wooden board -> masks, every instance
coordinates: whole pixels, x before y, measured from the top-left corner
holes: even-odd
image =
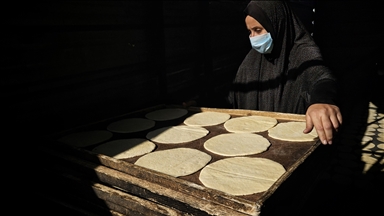
[[[98,184],[111,185],[119,189],[123,193],[127,193],[157,205],[158,213],[167,215],[171,214],[178,215],[182,214],[217,215],[260,215],[263,204],[294,171],[319,145],[320,141],[306,142],[288,142],[271,139],[266,132],[257,133],[267,138],[272,143],[268,151],[250,156],[269,158],[280,163],[286,168],[287,172],[280,177],[267,191],[245,196],[235,196],[226,194],[222,192],[204,187],[198,179],[199,172],[186,176],[177,178],[138,166],[133,164],[139,157],[118,160],[107,156],[95,153],[90,150],[95,146],[83,148],[76,148],[60,144],[53,140],[68,133],[94,129],[105,129],[108,124],[123,118],[136,117],[142,117],[147,113],[154,110],[178,106],[161,105],[94,123],[57,134],[48,137],[46,144],[40,150],[51,157],[48,161],[56,160],[68,167],[64,172],[74,175],[83,175],[83,178],[89,178]],[[188,115],[176,120],[157,122],[155,127],[149,130],[153,130],[164,126],[181,125],[185,118],[195,113],[211,111],[227,113],[234,117],[252,115],[275,117],[279,122],[294,121],[305,121],[304,115],[289,114],[247,110],[226,109],[195,107],[190,107]],[[195,141],[183,144],[166,145],[157,143],[157,147],[155,151],[177,147],[191,147],[210,154],[213,162],[226,157],[211,153],[204,149],[203,145],[206,140],[212,137],[227,132],[221,123],[220,125],[204,127],[211,132],[205,137]],[[113,139],[136,137],[144,138],[147,131],[130,134],[114,134]],[[123,206],[132,202],[132,199],[114,201],[114,205]],[[99,194],[105,194],[105,190],[99,189]],[[89,187],[96,187],[93,182]],[[116,196],[121,196],[117,193],[112,194]],[[104,200],[106,196],[99,198]],[[75,170],[75,174],[71,173]]]

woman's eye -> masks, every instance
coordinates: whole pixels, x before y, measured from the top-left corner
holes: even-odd
[[[249,35],[259,35],[263,33],[264,31],[264,29],[262,28],[253,28],[249,30]]]

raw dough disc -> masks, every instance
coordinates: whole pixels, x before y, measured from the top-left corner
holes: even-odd
[[[199,179],[206,187],[214,189],[233,195],[247,195],[268,190],[281,176],[286,170],[282,165],[269,159],[263,158],[239,157],[234,157],[230,158],[222,159],[207,165],[200,171]]]
[[[118,159],[129,158],[137,156],[140,156],[153,151],[156,147],[156,145],[152,142],[148,140],[139,138],[132,138],[130,139],[123,139],[113,140],[100,145],[94,148],[93,151],[102,154]]]
[[[200,112],[202,113],[197,113],[192,115],[184,120],[184,124],[191,126],[210,126],[217,125],[223,123],[229,119],[230,119],[231,116],[230,115],[226,113],[214,112]]]
[[[259,116],[246,116],[242,117],[238,117],[230,119],[224,123],[224,126],[227,131],[237,133],[252,133],[265,131],[271,128],[277,124],[277,119],[271,117]]]
[[[139,158],[134,164],[137,165],[176,177],[189,175],[196,172],[205,166],[210,162],[212,157],[208,154],[199,150],[194,149],[190,148],[175,148],[171,149],[152,152],[145,155]]]
[[[269,147],[271,145],[269,141],[261,135],[249,133],[229,133],[227,134],[223,134],[217,135],[207,140],[204,144],[204,148],[209,151],[219,155],[226,156],[242,156],[260,153],[266,151]]]
[[[147,133],[146,138],[154,142],[162,143],[165,144],[169,144],[184,143],[196,140],[201,138],[207,135],[209,132],[208,130],[202,127],[187,126],[181,125],[179,126],[173,126],[163,127],[153,131]]]
[[[287,141],[295,141],[299,142],[310,141],[316,140],[314,139],[318,137],[315,129],[314,129],[309,133],[304,135],[303,131],[306,127],[306,123],[304,122],[283,122],[285,123],[280,123],[278,124],[274,127],[268,130],[268,135],[273,138],[275,139]]]
[[[187,114],[189,112],[185,109],[179,108],[165,108],[163,109],[157,110],[150,112],[145,115],[146,118],[157,121],[164,121],[176,119],[181,117]]]
[[[73,133],[62,137],[58,139],[58,141],[72,146],[79,147],[85,147],[100,143],[101,143],[110,139],[113,135],[111,132],[103,130],[94,130],[92,131],[86,131]]]
[[[143,118],[126,118],[128,119],[123,119],[112,123],[107,126],[107,130],[118,133],[132,133],[137,132],[144,131],[151,128],[155,126],[155,121]]]

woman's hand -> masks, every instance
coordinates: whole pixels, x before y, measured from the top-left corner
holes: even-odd
[[[318,136],[320,140],[324,145],[328,144],[332,144],[332,140],[334,137],[334,133],[337,132],[342,123],[342,116],[340,110],[337,106],[328,104],[313,104],[307,109],[306,116],[306,127],[303,132],[308,134],[314,128],[316,129]]]

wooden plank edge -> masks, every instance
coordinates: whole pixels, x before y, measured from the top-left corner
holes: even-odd
[[[206,201],[205,200],[222,205],[226,206],[227,209],[231,207],[237,211],[247,214],[252,215],[258,215],[260,208],[259,204],[240,197],[230,195],[217,190],[212,189],[178,178],[170,176],[166,174],[135,165],[124,161],[112,158],[111,157],[82,149],[78,149],[88,155],[93,155],[97,158],[99,163],[105,166],[133,176],[139,179],[145,179],[150,182],[156,184],[163,185],[167,185],[168,188],[183,194],[187,194],[193,196],[197,199]]]
[[[154,172],[138,166],[102,155],[98,155],[101,163],[95,164],[86,160],[61,152],[57,152],[51,149],[43,149],[47,153],[71,163],[76,164],[89,170],[95,174],[101,182],[115,186],[136,195],[145,196],[132,190],[132,186],[150,191],[152,193],[184,203],[197,210],[204,211],[211,215],[252,215],[256,216],[259,215],[259,207],[253,202],[243,199],[226,195],[218,191],[208,189],[202,186],[179,179],[160,173]],[[142,178],[146,175],[151,176],[150,181]],[[160,184],[167,182],[167,188]],[[145,197],[150,199],[152,197]]]
[[[175,209],[172,209],[168,207],[134,196],[117,189],[109,187],[99,183],[91,182],[90,186],[91,186],[96,196],[101,199],[105,201],[107,206],[111,209],[119,212],[125,215],[129,215],[130,212],[135,211],[142,213],[144,215],[166,215],[173,216],[182,215],[186,215],[186,214]]]
[[[96,197],[90,185],[84,186],[81,180],[69,177],[70,175],[61,171],[50,169],[47,165],[35,173],[39,176],[37,184],[35,184],[33,194],[38,194],[34,198],[35,200],[39,200],[39,203],[43,203],[50,208],[48,209],[44,209],[45,212],[50,212],[49,215],[59,212],[63,214],[72,215],[87,215],[92,216],[101,215],[122,216],[121,211],[116,211],[106,208],[106,202]],[[40,214],[44,214],[38,206],[39,209],[36,209],[36,213]],[[55,189],[51,187],[53,181],[56,185]],[[29,210],[29,213],[33,213],[34,211]]]
[[[299,114],[287,113],[283,113],[267,111],[250,110],[240,109],[224,109],[218,108],[198,107],[189,107],[188,110],[194,112],[207,112],[209,111],[214,112],[218,112],[227,113],[232,115],[247,116],[256,115],[261,116],[272,117],[278,119],[284,120],[299,121],[305,121],[305,115]]]
[[[163,216],[167,215],[172,216],[184,215],[186,214],[174,209],[170,208],[129,194],[120,190],[92,181],[81,179],[71,173],[63,172],[58,172],[52,169],[48,172],[62,178],[66,182],[70,182],[73,190],[77,192],[81,192],[83,199],[86,193],[94,199],[97,198],[103,201],[103,208],[108,208],[110,213],[117,216],[122,215],[130,215],[135,214],[144,215]],[[66,203],[67,206],[72,208],[79,211],[81,207]],[[83,202],[88,202],[92,199],[88,199]],[[78,188],[88,188],[82,190]],[[83,209],[81,212],[85,212]],[[75,196],[77,194],[72,194]],[[80,197],[75,197],[78,199]]]
[[[189,195],[194,196],[198,199],[207,200],[227,207],[230,206],[237,211],[239,211],[251,215],[258,215],[260,208],[259,204],[240,197],[234,196],[215,190],[178,178],[173,177],[165,174],[129,163],[122,160],[115,159],[111,157],[80,148],[73,147],[65,145],[59,146],[50,146],[51,149],[54,148],[73,156],[85,159],[119,171],[140,179],[145,179],[155,184],[163,185],[167,185],[168,188]],[[43,149],[40,151],[44,151],[48,149]]]

